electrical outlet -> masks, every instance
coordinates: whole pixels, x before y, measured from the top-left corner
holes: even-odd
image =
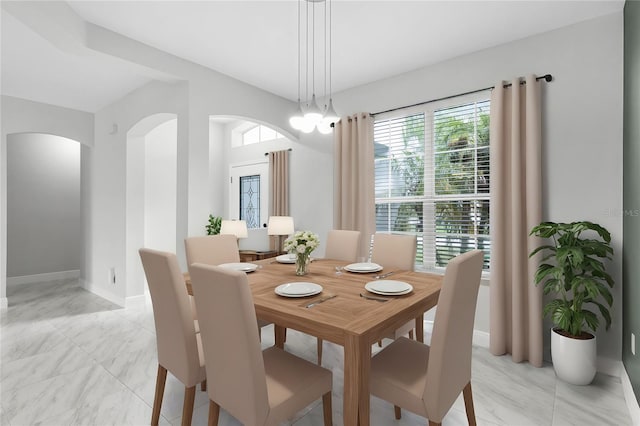
[[[636,354],[635,339],[635,334],[633,333],[631,333],[631,351],[634,356]]]

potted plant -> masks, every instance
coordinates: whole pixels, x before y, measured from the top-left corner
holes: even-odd
[[[222,217],[216,216],[214,216],[210,214],[208,219],[208,223],[206,226],[207,235],[218,235],[220,232],[222,220]]]
[[[611,316],[609,310],[614,300],[609,289],[614,285],[613,279],[605,270],[605,265],[601,259],[610,259],[614,252],[610,245],[611,235],[603,226],[586,221],[570,223],[543,222],[532,229],[530,235],[552,240],[553,244],[540,246],[531,252],[530,257],[542,252],[541,263],[537,269],[535,276],[536,285],[542,284],[544,295],[553,294],[557,297],[545,304],[543,314],[550,317],[554,325],[551,331],[551,349],[553,365],[557,376],[563,380],[572,384],[585,385],[591,383],[596,373],[596,336],[588,331],[595,333],[600,324],[597,313],[605,320],[607,330],[611,325]],[[586,231],[590,234],[588,238],[581,234]]]

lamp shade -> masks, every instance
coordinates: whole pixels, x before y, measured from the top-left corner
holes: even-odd
[[[268,235],[289,235],[294,233],[294,222],[292,217],[288,216],[269,216],[267,231]]]
[[[245,220],[222,220],[220,231],[220,234],[230,234],[234,235],[238,238],[248,238],[248,233],[247,228]]]

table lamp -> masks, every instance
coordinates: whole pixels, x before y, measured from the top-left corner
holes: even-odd
[[[220,231],[220,234],[228,234],[235,235],[238,239],[243,238],[248,238],[248,233],[247,228],[245,220],[222,220]]]
[[[292,217],[288,216],[270,216],[268,222],[267,230],[267,234],[271,236],[276,236],[277,243],[275,244],[275,248],[279,251],[282,249],[283,243],[281,240],[281,236],[286,236],[290,235],[294,233],[294,222]]]

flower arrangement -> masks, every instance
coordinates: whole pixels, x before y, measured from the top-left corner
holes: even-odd
[[[290,253],[305,254],[309,254],[319,246],[319,239],[318,235],[309,231],[297,231],[291,236],[286,239],[284,243],[284,250]]]
[[[296,254],[296,275],[305,275],[307,271],[307,266],[309,262],[309,254],[318,247],[320,243],[318,235],[309,231],[298,231],[284,241],[284,247],[285,251]]]

